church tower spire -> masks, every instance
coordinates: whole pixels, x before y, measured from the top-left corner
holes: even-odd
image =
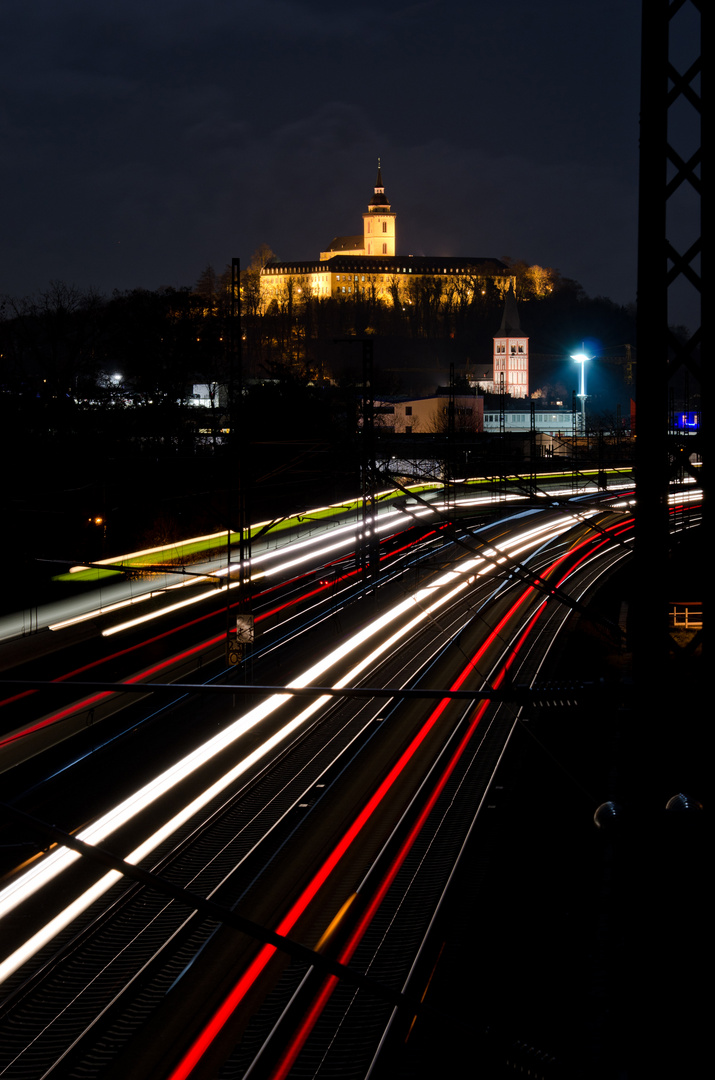
[[[377,177],[373,195],[368,204],[368,211],[363,214],[364,228],[364,249],[366,256],[395,256],[396,230],[395,226],[396,214],[391,211],[391,205],[386,197],[382,179],[380,158],[378,164]]]

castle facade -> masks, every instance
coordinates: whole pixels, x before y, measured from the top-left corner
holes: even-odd
[[[492,257],[461,257],[397,256],[396,251],[396,216],[386,196],[379,165],[373,194],[364,213],[362,234],[335,237],[317,259],[286,262],[272,260],[260,271],[261,304],[264,312],[274,300],[280,305],[287,300],[289,292],[296,296],[347,298],[362,292],[384,302],[402,303],[410,282],[420,278],[438,279],[447,287],[457,287],[463,290],[475,289],[487,278],[492,279],[502,293],[506,293],[513,280],[505,263]]]

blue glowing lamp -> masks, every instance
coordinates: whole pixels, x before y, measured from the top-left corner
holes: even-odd
[[[571,359],[580,364],[580,388],[577,395],[583,401],[587,395],[586,394],[585,363],[591,358],[582,352],[577,354],[572,354]]]

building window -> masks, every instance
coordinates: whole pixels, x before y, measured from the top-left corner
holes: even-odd
[[[412,433],[412,426],[406,426],[405,429],[405,434],[407,435],[411,435]]]
[[[387,223],[386,221],[382,223],[382,229],[383,233],[386,233],[387,231]]]
[[[387,247],[386,243],[383,243],[382,248],[383,248],[382,252],[383,254],[387,254]]]
[[[405,415],[408,416],[412,416],[412,407],[410,406],[406,406],[405,409]]]

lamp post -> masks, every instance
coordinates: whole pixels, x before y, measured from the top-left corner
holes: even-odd
[[[572,354],[570,358],[580,365],[580,371],[579,390],[576,396],[580,399],[581,405],[581,411],[582,433],[584,436],[586,431],[585,420],[586,384],[585,369],[585,364],[590,358],[584,352],[576,354]]]

